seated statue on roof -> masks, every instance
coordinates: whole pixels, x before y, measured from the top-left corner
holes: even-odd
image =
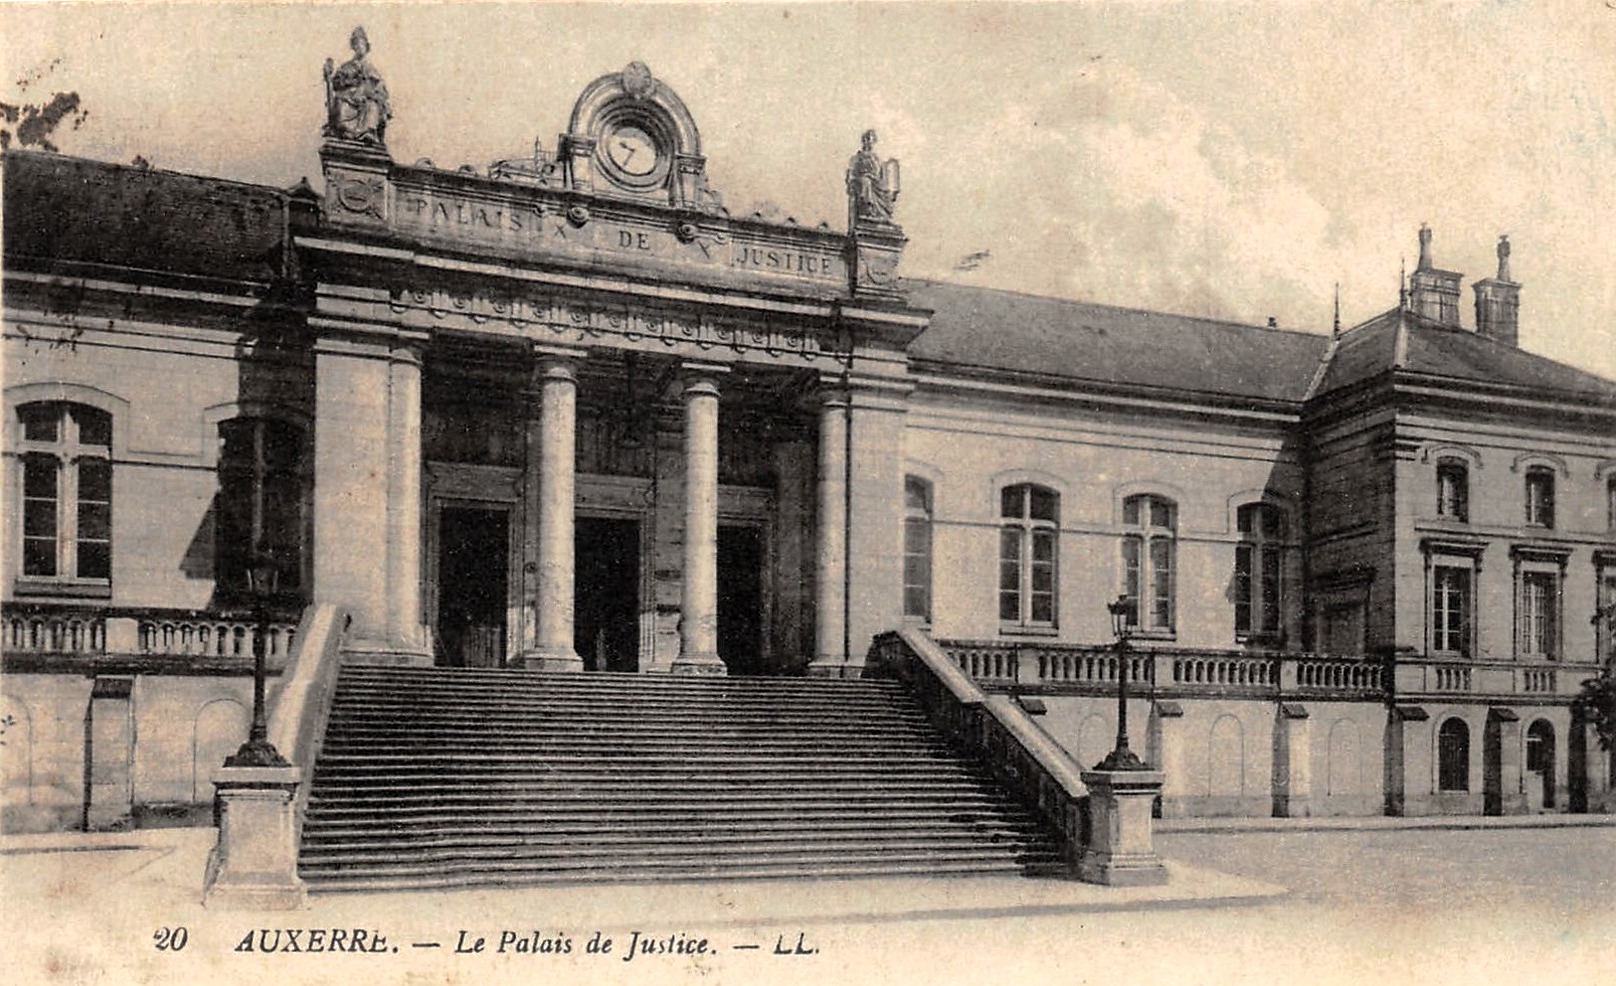
[[[334,67],[332,59],[326,59],[324,70],[327,97],[328,119],[324,132],[326,137],[384,145],[386,124],[392,115],[386,86],[374,67],[366,60],[371,47],[363,27],[358,27],[352,32],[349,44],[355,56],[339,67]]]
[[[847,176],[850,211],[853,222],[892,223],[895,203],[899,191],[898,164],[895,158],[882,163],[873,150],[877,137],[875,130],[866,130],[861,137],[861,150],[850,159]]]

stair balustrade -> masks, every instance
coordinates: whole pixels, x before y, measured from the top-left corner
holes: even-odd
[[[1035,809],[1058,833],[1069,874],[1073,877],[1086,840],[1086,788],[1080,779],[1080,768],[1044,733],[1016,703],[1004,696],[988,697],[944,650],[921,631],[908,629],[882,634],[873,642],[865,675],[892,677],[905,683],[937,725],[966,752],[983,760],[1001,781],[1028,806]]]

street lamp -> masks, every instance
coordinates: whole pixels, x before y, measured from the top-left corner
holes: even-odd
[[[1126,596],[1119,596],[1117,600],[1107,604],[1116,640],[1118,675],[1118,721],[1115,748],[1094,769],[1098,771],[1141,771],[1150,769],[1129,747],[1127,720],[1129,635],[1135,622],[1136,605]]]
[[[248,739],[224,764],[228,767],[285,767],[290,765],[267,739],[266,694],[266,660],[270,627],[269,603],[277,591],[279,570],[275,560],[266,552],[256,549],[247,570],[248,591],[253,600],[256,629],[253,646],[254,658],[254,711]]]

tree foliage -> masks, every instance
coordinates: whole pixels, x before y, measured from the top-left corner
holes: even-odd
[[[79,95],[75,92],[56,92],[49,101],[42,104],[12,103],[0,103],[0,150],[9,149],[13,143],[20,147],[35,147],[48,151],[59,150],[52,139],[61,124],[67,123],[76,131],[88,117],[88,111],[82,108]]]
[[[1575,707],[1586,721],[1594,726],[1602,748],[1609,751],[1616,740],[1616,674],[1608,666],[1599,676],[1583,681],[1581,691],[1574,703]]]

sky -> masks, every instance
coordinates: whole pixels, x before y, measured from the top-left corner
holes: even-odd
[[[41,101],[57,90],[78,91],[90,116],[58,141],[64,153],[289,187],[305,174],[318,185],[324,59],[346,60],[348,32],[362,23],[393,101],[388,143],[395,160],[454,167],[528,155],[536,137],[552,152],[577,96],[592,79],[640,60],[684,99],[700,128],[711,183],[731,210],[845,225],[844,170],[864,128],[878,130],[880,154],[901,159],[903,185],[896,216],[909,238],[901,272],[974,284],[1327,333],[1337,284],[1346,326],[1396,306],[1400,269],[1414,265],[1420,223],[1433,227],[1435,265],[1465,273],[1465,323],[1474,319],[1469,282],[1495,274],[1497,236],[1510,235],[1512,276],[1522,284],[1522,348],[1616,379],[1616,3],[1583,0],[1556,4],[1235,3],[995,4],[896,3],[396,5],[16,5],[0,7],[0,101]],[[985,252],[970,271],[960,261]]]

